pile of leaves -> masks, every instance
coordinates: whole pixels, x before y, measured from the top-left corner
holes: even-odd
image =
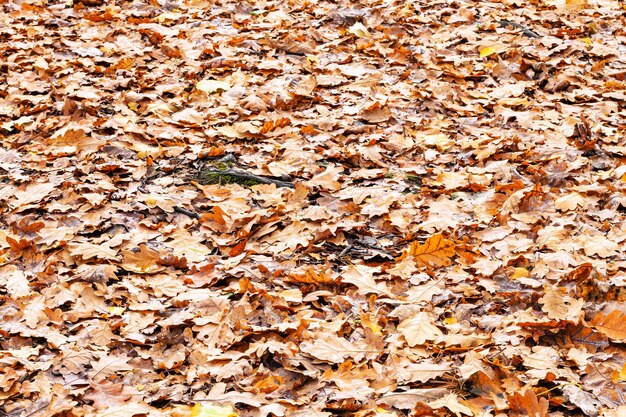
[[[626,196],[626,40],[624,3],[616,0],[416,0],[329,1],[325,0],[168,0],[66,1],[18,0],[0,2],[0,269],[0,414],[13,417],[248,416],[616,416],[626,408],[626,260],[624,256]]]

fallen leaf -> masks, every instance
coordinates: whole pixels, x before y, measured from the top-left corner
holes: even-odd
[[[195,87],[199,90],[204,92],[208,94],[211,94],[218,91],[227,91],[231,87],[229,83],[224,81],[214,80],[202,80],[197,83]]]
[[[348,30],[348,32],[362,38],[366,37],[370,37],[371,35],[367,28],[361,23],[360,22],[356,22],[355,24],[351,26]]]
[[[544,398],[538,398],[532,390],[526,389],[523,394],[519,392],[517,392],[510,396],[508,396],[508,402],[511,410],[509,415],[516,417],[520,417],[524,416],[531,417],[549,417],[548,410],[548,401]]]
[[[430,237],[422,244],[416,241],[413,242],[407,250],[403,252],[401,259],[408,256],[414,257],[418,264],[420,264],[429,268],[441,266],[447,266],[451,264],[451,259],[449,259],[455,255],[455,246],[453,242],[444,238],[441,234],[437,234]]]
[[[98,245],[87,242],[74,242],[69,244],[70,254],[73,256],[79,256],[86,260],[93,258],[96,258],[108,260],[112,260],[116,259],[117,255],[117,250],[110,247],[104,243]]]
[[[626,342],[626,315],[618,310],[614,310],[605,316],[603,313],[598,313],[589,323],[590,327],[591,327],[615,341],[623,343]]]
[[[409,346],[412,347],[420,345],[424,345],[427,341],[433,341],[442,336],[443,336],[443,333],[434,323],[433,317],[429,314],[424,312],[420,312],[414,317],[404,320],[398,325],[397,329],[405,338]]]

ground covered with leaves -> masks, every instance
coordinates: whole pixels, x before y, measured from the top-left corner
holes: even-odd
[[[624,4],[613,0],[373,1],[74,1],[0,1],[0,341],[0,414],[13,417],[252,416],[616,416],[626,409],[626,264],[625,251],[626,37]]]

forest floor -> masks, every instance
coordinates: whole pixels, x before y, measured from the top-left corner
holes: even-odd
[[[277,0],[83,1],[1,0],[0,5],[0,415],[14,417],[70,417],[461,416],[623,416],[626,409],[626,109],[626,9],[616,0],[372,1]]]

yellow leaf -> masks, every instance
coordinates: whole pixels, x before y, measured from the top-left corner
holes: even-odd
[[[566,8],[570,10],[576,10],[585,8],[588,4],[587,0],[566,0]]]
[[[457,324],[457,319],[454,317],[450,317],[443,320],[443,324],[447,326],[448,325],[452,325]]]
[[[614,383],[626,381],[626,362],[621,369],[619,373],[617,372],[615,372],[615,374],[612,380]]]
[[[238,417],[238,414],[234,412],[233,408],[231,406],[223,407],[210,404],[196,404],[191,410],[191,417]]]
[[[447,134],[441,133],[435,134],[429,134],[422,137],[423,143],[428,146],[435,147],[440,151],[444,151],[451,147],[454,143]]]
[[[413,256],[417,263],[427,267],[440,266],[447,266],[451,264],[450,258],[455,255],[455,248],[453,242],[444,238],[441,234],[437,234],[430,237],[421,245],[416,241],[412,243],[407,252],[403,253],[401,259],[407,256]]]
[[[527,278],[529,275],[529,271],[525,268],[518,267],[517,269],[516,267],[510,278],[510,279]]]
[[[375,334],[381,336],[383,335],[382,331],[382,327],[376,322],[376,319],[372,320],[372,319],[368,313],[361,313],[360,316],[361,322],[364,328],[366,327],[370,329],[374,335]]]
[[[506,45],[498,44],[493,43],[495,44],[490,44],[490,45],[479,48],[480,56],[481,57],[486,57],[494,54],[498,54],[505,51],[507,49]]]
[[[111,306],[113,307],[108,307],[107,310],[110,315],[120,315],[124,313],[125,309],[124,307],[117,307]]]
[[[496,51],[494,47],[486,47],[480,51],[480,57],[485,57],[493,54],[497,52]]]
[[[162,24],[166,22],[173,22],[177,20],[180,16],[180,14],[174,13],[163,13],[156,17],[157,23],[158,21],[161,25]]]

